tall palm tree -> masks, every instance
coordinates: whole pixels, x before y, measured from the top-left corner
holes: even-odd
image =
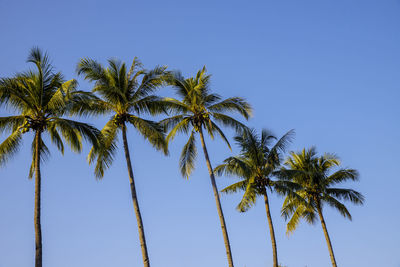
[[[55,73],[47,55],[37,48],[33,48],[30,53],[27,62],[35,64],[36,71],[31,70],[26,72],[17,74],[13,78],[0,78],[0,103],[12,108],[20,114],[0,118],[0,131],[11,130],[12,134],[0,144],[0,163],[4,164],[11,156],[17,152],[21,144],[23,134],[32,131],[34,135],[34,139],[32,143],[32,162],[29,174],[30,179],[35,173],[35,207],[34,216],[36,252],[35,257],[35,267],[42,267],[42,242],[41,219],[41,174],[40,163],[45,156],[49,154],[49,150],[42,137],[45,133],[49,135],[52,143],[63,153],[64,149],[63,138],[75,152],[80,152],[82,147],[82,137],[89,141],[94,147],[99,148],[100,131],[87,124],[63,118],[71,112],[75,112],[81,107],[88,107],[92,98],[90,94],[76,90],[77,82],[73,80],[65,82],[60,72]]]
[[[213,138],[214,134],[218,134],[227,143],[230,149],[230,144],[222,131],[217,124],[218,123],[225,126],[232,127],[238,131],[247,127],[243,124],[226,114],[230,112],[237,112],[245,118],[248,119],[251,114],[251,107],[244,99],[237,97],[228,98],[222,101],[219,95],[210,92],[210,75],[206,75],[206,70],[204,66],[194,78],[189,78],[185,79],[180,73],[175,73],[170,80],[170,84],[176,89],[176,94],[182,99],[166,98],[164,100],[170,103],[170,109],[177,114],[160,122],[170,131],[167,137],[168,142],[172,140],[179,131],[190,135],[188,141],[184,146],[180,158],[180,168],[182,176],[189,177],[194,168],[197,153],[195,137],[197,133],[199,134],[204,154],[210,177],[222,229],[229,266],[233,267],[232,255],[227,230],[213,171],[204,138],[203,128]]]
[[[77,69],[78,74],[83,74],[86,80],[96,82],[92,91],[101,95],[92,104],[91,109],[82,111],[84,112],[112,114],[112,116],[101,131],[104,139],[104,146],[99,149],[93,148],[88,157],[90,164],[96,160],[95,173],[98,178],[103,177],[105,169],[109,167],[112,163],[117,146],[118,132],[122,131],[122,136],[133,204],[138,227],[140,243],[143,259],[144,266],[149,267],[150,265],[143,223],[137,197],[133,172],[127,138],[127,124],[131,125],[146,139],[157,149],[162,150],[167,154],[167,148],[165,140],[164,128],[154,121],[144,119],[140,115],[147,114],[154,115],[167,111],[167,103],[160,98],[152,94],[156,90],[164,83],[167,74],[166,67],[157,67],[149,71],[143,69],[142,64],[135,58],[129,70],[127,69],[126,64],[112,59],[108,61],[109,65],[107,69],[93,59],[82,59],[79,63]]]
[[[323,215],[323,206],[326,204],[339,211],[345,218],[352,219],[351,215],[344,204],[339,201],[344,200],[348,200],[355,204],[363,204],[364,199],[363,195],[352,189],[332,187],[336,184],[350,180],[355,181],[359,180],[359,175],[357,171],[353,169],[341,168],[333,172],[333,169],[340,166],[340,161],[337,156],[331,154],[327,154],[318,157],[316,150],[313,146],[312,148],[297,153],[291,152],[291,156],[287,160],[285,164],[287,167],[282,170],[282,174],[292,181],[298,184],[301,188],[295,191],[300,196],[307,201],[307,205],[287,195],[282,208],[282,214],[286,219],[290,219],[287,225],[287,232],[289,233],[295,230],[301,218],[305,219],[309,223],[314,223],[318,214],[321,223],[328,247],[331,260],[333,267],[337,266],[331,242]]]
[[[235,136],[235,140],[241,150],[239,155],[225,159],[223,164],[217,166],[213,171],[220,176],[224,174],[241,178],[241,181],[234,183],[221,191],[225,193],[233,193],[244,190],[244,194],[237,208],[240,212],[245,212],[256,203],[257,196],[263,196],[266,210],[273,252],[273,266],[278,267],[278,263],[277,248],[273,224],[270,211],[270,206],[267,191],[275,192],[279,194],[289,194],[296,186],[292,182],[283,180],[273,179],[273,177],[280,167],[282,160],[281,155],[293,138],[294,130],[289,131],[282,137],[271,147],[273,140],[277,139],[267,130],[263,129],[259,136],[254,129],[249,129],[239,135]]]

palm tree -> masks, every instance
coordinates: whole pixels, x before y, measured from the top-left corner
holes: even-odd
[[[330,154],[326,154],[318,158],[316,150],[313,146],[312,148],[297,153],[291,152],[291,156],[287,160],[285,164],[288,168],[282,169],[282,175],[294,182],[298,184],[301,188],[296,191],[297,194],[307,201],[307,205],[287,195],[282,208],[282,214],[285,219],[291,218],[287,225],[287,232],[289,233],[295,230],[301,218],[305,219],[309,223],[314,223],[318,214],[322,226],[329,250],[332,266],[337,266],[331,242],[323,215],[323,206],[326,204],[338,210],[345,218],[352,219],[351,215],[344,204],[339,201],[344,200],[348,200],[355,204],[363,204],[364,199],[363,195],[358,192],[351,189],[331,187],[339,183],[349,180],[356,181],[360,178],[357,171],[353,169],[341,168],[334,172],[332,170],[336,167],[340,167],[340,161],[337,156]]]
[[[247,127],[225,113],[236,112],[248,119],[251,114],[251,107],[244,99],[237,97],[228,98],[222,101],[220,96],[210,92],[210,75],[206,75],[206,70],[204,66],[203,69],[197,72],[196,77],[186,79],[179,73],[175,73],[170,80],[170,84],[176,89],[176,93],[182,99],[164,98],[170,105],[170,109],[177,114],[160,122],[170,131],[167,137],[168,142],[172,140],[179,131],[190,135],[188,141],[184,146],[180,158],[180,168],[182,176],[188,178],[194,169],[197,153],[195,135],[199,134],[210,177],[222,229],[229,266],[233,267],[233,263],[231,250],[227,231],[213,170],[205,143],[203,129],[213,138],[214,134],[218,134],[227,143],[230,149],[230,144],[222,131],[216,123],[219,123],[225,126],[232,127],[238,131]]]
[[[53,67],[50,63],[48,55],[43,53],[39,48],[33,48],[30,53],[27,62],[35,64],[37,70],[16,74],[14,78],[0,78],[0,103],[12,108],[20,114],[18,115],[0,118],[0,131],[11,130],[12,134],[0,144],[0,164],[4,164],[11,156],[17,152],[21,144],[23,134],[31,131],[35,134],[32,144],[32,162],[29,174],[30,179],[35,173],[35,206],[34,217],[36,250],[35,255],[35,267],[42,267],[42,242],[41,219],[41,174],[40,163],[42,159],[50,153],[41,136],[46,132],[50,137],[51,141],[63,154],[64,148],[62,137],[74,151],[80,152],[82,147],[82,137],[89,141],[94,147],[99,148],[100,133],[97,129],[87,124],[63,118],[71,112],[75,112],[81,107],[87,107],[92,98],[90,94],[76,90],[77,82],[73,80],[65,82],[60,72],[55,73]]]
[[[221,191],[225,193],[234,193],[238,191],[244,191],[244,194],[237,208],[240,212],[245,212],[256,203],[257,196],[263,196],[266,210],[273,252],[273,266],[278,267],[278,261],[276,241],[273,224],[270,212],[270,208],[267,190],[281,194],[287,194],[293,191],[293,182],[278,180],[272,178],[277,171],[281,164],[281,153],[284,152],[287,146],[291,141],[294,134],[293,130],[289,131],[282,137],[271,147],[272,141],[277,139],[268,130],[262,130],[260,137],[255,130],[251,129],[245,131],[240,135],[235,136],[235,140],[242,152],[237,156],[231,157],[224,160],[224,163],[218,166],[213,171],[220,176],[224,174],[239,177],[242,181],[232,184]]]
[[[142,64],[135,58],[129,70],[125,64],[113,59],[108,61],[110,67],[106,68],[99,63],[91,59],[82,59],[79,63],[77,69],[78,74],[83,74],[86,80],[95,81],[93,92],[97,93],[101,96],[95,100],[88,111],[92,113],[99,113],[112,114],[112,116],[101,131],[104,139],[104,146],[99,149],[93,148],[88,157],[89,163],[96,161],[95,174],[98,178],[104,177],[104,170],[112,164],[117,145],[117,135],[120,130],[122,133],[123,145],[125,153],[133,204],[137,222],[144,266],[149,267],[150,265],[142,218],[137,197],[127,138],[127,124],[131,125],[146,139],[157,149],[162,150],[167,154],[167,149],[163,127],[153,121],[139,117],[143,114],[147,114],[154,115],[166,111],[167,103],[158,97],[152,94],[156,90],[163,84],[167,74],[166,67],[157,67],[149,71],[143,69]]]

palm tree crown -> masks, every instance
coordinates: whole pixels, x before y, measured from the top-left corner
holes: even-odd
[[[77,70],[78,74],[83,74],[86,80],[95,81],[94,87],[92,91],[100,95],[88,109],[81,111],[86,114],[105,114],[109,113],[114,114],[101,131],[105,139],[105,146],[100,150],[92,150],[89,156],[89,162],[93,162],[97,157],[97,163],[95,169],[96,176],[101,178],[104,174],[104,170],[111,165],[116,148],[117,136],[119,130],[125,127],[126,123],[130,124],[146,139],[157,149],[162,149],[167,155],[167,148],[164,136],[164,129],[156,122],[142,118],[141,115],[146,114],[154,115],[167,111],[167,103],[157,96],[153,94],[158,88],[164,84],[167,74],[165,66],[157,67],[149,71],[145,70],[139,60],[136,57],[128,70],[126,64],[114,59],[108,61],[109,67],[105,68],[99,63],[91,59],[82,59],[78,65]]]
[[[348,200],[355,204],[363,204],[364,198],[359,192],[350,189],[331,187],[337,184],[348,180],[355,181],[359,180],[359,175],[357,171],[353,169],[342,168],[331,174],[333,168],[340,166],[340,161],[337,156],[331,154],[327,154],[318,157],[315,147],[313,147],[308,150],[303,149],[300,153],[291,152],[289,157],[286,162],[287,167],[282,171],[283,175],[286,172],[291,180],[302,187],[295,192],[306,200],[308,205],[306,205],[288,196],[285,200],[282,210],[282,214],[286,219],[290,218],[286,228],[289,233],[295,230],[301,218],[305,219],[308,223],[314,223],[316,220],[316,213],[319,206],[322,210],[324,203],[339,211],[341,215],[351,220],[351,215],[341,200]]]
[[[274,181],[273,177],[280,168],[282,160],[282,154],[294,136],[294,130],[288,132],[282,137],[271,147],[273,140],[276,140],[276,137],[266,130],[262,130],[261,136],[257,135],[254,129],[249,129],[239,135],[235,136],[235,140],[241,150],[240,155],[225,159],[223,164],[219,165],[215,169],[216,174],[221,175],[226,174],[242,178],[242,180],[229,186],[222,190],[222,192],[229,193],[234,193],[238,191],[244,191],[244,196],[236,208],[242,212],[246,211],[255,204],[257,196],[264,196],[265,190],[268,189],[272,192],[276,192],[280,194],[285,194],[291,191],[291,188],[296,185],[288,181],[276,179]]]
[[[21,140],[23,134],[30,131],[49,134],[51,142],[63,153],[64,151],[62,136],[74,151],[80,152],[82,148],[82,137],[87,140],[96,147],[99,147],[99,140],[100,132],[95,128],[87,124],[63,118],[64,115],[69,115],[75,113],[82,107],[88,106],[94,97],[90,93],[76,90],[77,84],[76,80],[70,80],[65,82],[60,72],[55,73],[53,67],[50,63],[48,55],[43,53],[39,48],[33,48],[30,53],[27,62],[35,64],[37,71],[29,71],[17,74],[14,78],[2,78],[0,81],[0,103],[12,108],[18,111],[19,115],[0,118],[0,131],[11,130],[11,134],[0,146],[0,163],[5,163],[8,158],[18,151]],[[41,151],[44,155],[49,153],[48,148],[40,137],[40,147]],[[35,153],[33,153],[33,159],[29,176],[32,177],[34,170]],[[34,141],[31,147],[34,147]]]
[[[197,152],[195,138],[195,133],[202,131],[203,127],[213,139],[216,133],[225,141],[230,148],[229,142],[220,128],[218,124],[233,128],[238,131],[246,128],[246,126],[240,122],[226,114],[230,112],[237,112],[247,120],[251,114],[251,107],[243,98],[237,97],[233,97],[222,100],[221,96],[210,92],[210,81],[211,75],[206,75],[206,69],[204,66],[203,69],[197,72],[197,76],[185,79],[180,73],[175,73],[170,80],[170,84],[176,89],[176,93],[182,100],[178,100],[173,98],[164,98],[169,104],[170,110],[177,114],[160,122],[166,126],[166,129],[170,131],[167,137],[167,142],[171,141],[179,132],[190,134],[189,139],[182,151],[180,159],[181,175],[188,178],[193,170]]]

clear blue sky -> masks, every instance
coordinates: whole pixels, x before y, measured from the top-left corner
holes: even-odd
[[[0,76],[5,77],[29,68],[25,62],[29,49],[35,44],[48,51],[57,69],[62,71],[68,79],[77,78],[74,71],[80,57],[92,57],[104,63],[108,57],[116,57],[129,62],[137,55],[148,69],[162,63],[189,76],[205,65],[213,76],[212,88],[222,96],[242,96],[252,103],[255,112],[248,124],[259,129],[266,127],[281,135],[293,127],[297,134],[292,150],[315,145],[320,152],[335,152],[342,158],[344,166],[358,169],[361,174],[361,182],[346,185],[361,191],[367,197],[364,207],[348,205],[354,222],[345,219],[327,207],[325,213],[339,267],[399,267],[400,214],[399,210],[400,112],[400,0],[363,0],[203,1],[38,1],[1,0],[0,5]],[[121,151],[102,181],[96,181],[85,160],[89,147],[79,156],[69,151],[62,156],[52,148],[52,157],[43,165],[42,216],[44,251],[44,266],[69,267],[142,266],[141,257],[125,162]],[[156,151],[131,129],[129,140],[152,267],[218,267],[227,265],[221,232],[211,187],[202,152],[200,153],[196,171],[189,180],[181,179],[178,169],[179,153],[185,139],[182,135],[171,145],[171,156],[165,157]],[[0,172],[0,267],[18,267],[33,266],[34,249],[33,204],[35,183],[27,178],[30,161],[30,143],[33,136],[26,135],[23,149]],[[272,266],[271,248],[264,207],[261,200],[255,208],[244,214],[235,211],[240,195],[222,197],[236,267],[259,267]],[[285,236],[285,224],[279,213],[283,199],[274,196],[271,201],[280,262],[289,267],[319,267],[330,266],[328,251],[320,224],[312,226],[303,223],[291,237]],[[231,154],[221,141],[207,140],[213,166]],[[221,178],[217,181],[220,188],[230,183],[232,178]],[[79,78],[81,89],[90,90],[90,86]],[[89,120],[100,128],[105,120]],[[171,94],[168,88],[160,90],[161,95]],[[0,116],[10,113],[2,109]]]

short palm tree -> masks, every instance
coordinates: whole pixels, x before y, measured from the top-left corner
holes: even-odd
[[[49,150],[42,138],[42,134],[48,134],[52,143],[63,153],[64,149],[62,138],[66,141],[74,151],[80,152],[82,147],[82,136],[97,148],[99,147],[100,133],[97,129],[87,124],[63,118],[63,116],[75,111],[81,107],[88,106],[92,98],[90,94],[76,90],[77,82],[73,80],[65,82],[61,73],[55,73],[47,55],[37,48],[33,48],[30,53],[27,62],[35,64],[37,71],[29,71],[15,75],[15,77],[0,79],[0,103],[17,110],[19,115],[0,118],[0,131],[11,130],[12,134],[0,144],[0,163],[4,164],[13,154],[17,152],[21,143],[23,134],[32,131],[34,135],[34,139],[32,143],[32,162],[29,174],[30,179],[35,173],[35,205],[34,218],[36,247],[35,258],[35,267],[42,267],[42,242],[41,219],[41,176],[40,163],[43,158],[49,154]]]
[[[348,200],[355,204],[363,204],[364,198],[360,193],[351,189],[340,188],[332,187],[337,184],[348,180],[355,181],[359,180],[359,175],[357,171],[353,169],[341,168],[334,172],[332,170],[336,167],[340,167],[340,161],[335,155],[327,154],[318,157],[315,147],[307,150],[303,149],[302,151],[297,153],[291,152],[291,156],[287,160],[285,164],[287,167],[282,170],[282,174],[295,183],[302,187],[295,192],[308,202],[305,204],[289,196],[286,197],[282,209],[282,214],[286,219],[290,219],[287,225],[287,232],[289,233],[295,230],[301,218],[305,219],[309,223],[314,223],[318,214],[324,233],[328,247],[332,264],[335,267],[337,266],[331,242],[323,215],[323,206],[326,204],[338,210],[345,218],[352,219],[351,215],[344,204],[339,201],[344,200]]]
[[[257,196],[263,196],[265,205],[273,251],[273,266],[278,267],[278,263],[277,248],[273,224],[270,212],[270,206],[267,191],[275,192],[279,194],[287,194],[293,191],[293,187],[297,188],[292,182],[283,180],[273,179],[274,174],[279,170],[282,160],[282,154],[292,139],[294,134],[293,130],[289,131],[282,137],[271,147],[272,143],[277,138],[266,130],[262,130],[261,135],[257,135],[256,130],[250,129],[239,135],[235,136],[235,140],[242,152],[237,156],[231,157],[224,160],[224,163],[218,166],[213,171],[220,176],[224,174],[241,178],[242,180],[229,186],[221,191],[225,193],[234,193],[240,191],[244,191],[244,196],[236,208],[241,212],[245,212],[256,203]]]
[[[232,127],[239,131],[247,127],[225,113],[237,112],[245,118],[248,119],[251,114],[251,107],[244,99],[237,97],[228,98],[222,101],[220,96],[210,92],[210,75],[206,75],[205,66],[202,70],[198,71],[196,77],[186,79],[179,73],[175,73],[170,80],[170,84],[176,89],[176,93],[181,99],[166,98],[170,105],[170,109],[175,113],[175,115],[162,121],[169,133],[167,137],[168,142],[172,140],[179,131],[190,135],[188,141],[183,148],[180,158],[180,169],[183,176],[188,178],[194,169],[197,152],[195,138],[196,134],[199,134],[210,177],[220,221],[224,239],[229,266],[233,267],[232,255],[229,240],[218,191],[213,171],[204,138],[203,128],[213,138],[216,133],[230,146],[228,141],[224,134],[217,124],[218,123],[225,126]]]
[[[142,64],[135,58],[129,70],[125,64],[113,59],[108,61],[109,67],[105,68],[99,63],[91,59],[82,59],[78,65],[77,70],[78,74],[83,74],[86,80],[96,82],[92,91],[101,95],[93,102],[91,108],[82,112],[112,114],[112,116],[101,131],[104,139],[104,146],[99,149],[93,148],[88,157],[90,164],[96,160],[95,173],[98,178],[103,177],[105,169],[109,167],[112,163],[117,146],[118,132],[122,132],[123,145],[125,153],[133,204],[138,226],[139,236],[144,265],[145,267],[149,267],[150,264],[142,219],[137,197],[127,138],[127,124],[131,125],[146,139],[157,149],[163,150],[167,155],[167,149],[164,132],[164,128],[154,121],[144,119],[140,115],[147,114],[154,115],[166,111],[166,105],[168,104],[158,97],[152,94],[156,90],[163,84],[167,74],[166,67],[157,67],[149,71],[143,69]]]

